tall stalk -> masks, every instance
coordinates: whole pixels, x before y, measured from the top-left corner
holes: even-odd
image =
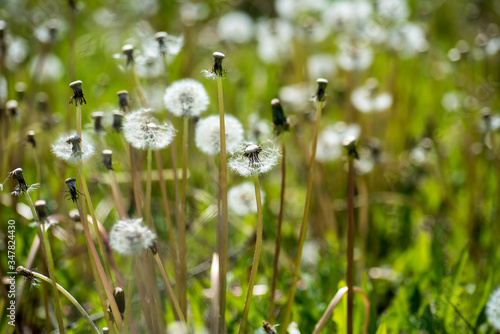
[[[188,142],[189,118],[183,118],[183,130],[182,153],[182,170],[181,193],[181,220],[177,223],[178,231],[179,257],[179,281],[180,285],[178,291],[180,307],[185,318],[187,317],[187,292],[186,285],[187,276],[186,253],[186,221],[187,217],[186,206],[187,171],[187,150]]]
[[[347,199],[348,216],[347,249],[347,285],[348,289],[347,294],[347,333],[352,334],[353,330],[353,307],[354,293],[353,289],[354,285],[354,256],[353,258],[354,250],[354,174],[353,157],[349,155],[348,170],[349,168],[348,177],[348,201]]]
[[[64,327],[58,291],[55,273],[55,270],[50,243],[48,239],[46,230],[45,226],[45,222],[41,221],[37,213],[33,202],[29,194],[25,193],[34,218],[37,222],[37,230],[39,237],[41,241],[42,250],[46,260],[47,268],[49,272],[49,276],[51,279],[52,288],[54,297],[54,306],[58,324],[59,332],[64,333],[65,332]]]
[[[147,167],[146,190],[146,197],[144,209],[145,213],[146,223],[147,223],[149,227],[154,229],[151,214],[151,203],[152,181],[152,152],[151,148],[148,147],[147,152]]]
[[[100,333],[97,327],[89,315],[77,300],[65,289],[60,285],[56,283],[56,288],[71,301],[71,302],[78,310],[87,322],[90,327],[94,333],[98,334]],[[16,270],[18,274],[22,275],[31,279],[40,279],[50,284],[54,285],[54,281],[47,277],[39,273],[24,268],[24,267],[20,266]]]
[[[222,82],[222,77],[217,75],[219,112],[220,122],[220,157],[219,186],[220,192],[219,192],[221,204],[219,209],[221,212],[221,217],[218,240],[220,258],[219,267],[219,294],[220,305],[219,310],[220,314],[219,329],[219,333],[225,333],[226,283],[228,247],[228,215],[227,192],[227,171],[226,150],[225,131],[224,108]]]
[[[313,183],[315,162],[316,158],[316,151],[323,104],[324,96],[327,83],[326,79],[317,79],[318,87],[317,94],[317,109],[316,122],[313,137],[312,149],[309,166],[309,170],[305,202],[297,250],[296,257],[294,263],[292,280],[289,292],[289,296],[282,325],[282,333],[286,333],[290,321],[291,311],[294,300],[296,285],[298,281],[303,248],[307,230],[307,225],[310,203]]]
[[[253,288],[255,284],[256,279],[258,270],[259,262],[262,246],[263,218],[262,211],[261,195],[258,175],[254,175],[254,180],[255,192],[257,207],[257,221],[256,240],[254,256],[250,276],[248,288],[247,292],[242,316],[238,332],[240,334],[245,333],[245,328],[249,310],[253,294]]]
[[[270,299],[269,304],[268,317],[268,321],[273,322],[273,313],[275,296],[277,273],[278,275],[278,267],[280,251],[281,239],[281,230],[283,217],[283,213],[285,193],[286,165],[285,135],[283,132],[282,137],[282,153],[281,176],[281,189],[279,211],[277,226],[277,231],[276,236],[274,257],[273,264],[273,273],[271,285]]]

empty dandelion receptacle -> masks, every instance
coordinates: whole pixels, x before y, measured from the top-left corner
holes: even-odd
[[[110,150],[103,150],[102,153],[102,161],[105,167],[109,170],[113,170],[113,166],[112,159],[113,152]]]
[[[157,32],[154,36],[157,42],[158,42],[160,53],[164,55],[167,53],[167,39],[168,35],[166,32],[160,31],[162,32]]]
[[[280,101],[280,100],[276,98],[271,101],[272,114],[274,127],[274,128],[277,135],[284,131],[289,131],[289,124],[288,122]]]
[[[127,44],[122,47],[122,52],[126,57],[126,64],[127,66],[134,62],[134,49],[133,45],[129,44]]]
[[[14,118],[18,116],[19,112],[19,105],[17,101],[15,100],[10,100],[6,102],[5,106],[7,111],[10,116]]]
[[[34,204],[39,220],[42,221],[42,222],[46,220],[48,216],[47,212],[47,208],[46,201],[44,200],[36,200]]]
[[[116,132],[121,132],[122,128],[123,119],[124,115],[122,112],[115,110],[114,112],[113,110],[112,127]]]
[[[78,80],[73,82],[69,84],[69,86],[73,91],[73,96],[70,100],[69,102],[70,104],[74,102],[76,106],[84,104],[86,104],[86,100],[85,100],[82,88],[82,81]]]
[[[26,133],[26,142],[32,145],[32,147],[36,147],[35,131],[31,130]]]
[[[328,80],[323,78],[319,78],[318,80],[317,78],[317,85],[316,98],[318,102],[320,101],[324,101],[326,88],[328,84]]]
[[[94,121],[94,129],[95,133],[99,134],[105,131],[102,123],[104,117],[104,113],[99,111],[98,111],[91,114],[92,118]]]
[[[122,90],[117,92],[118,99],[118,103],[122,110],[126,111],[126,110],[129,106],[129,102],[128,91],[124,90]]]

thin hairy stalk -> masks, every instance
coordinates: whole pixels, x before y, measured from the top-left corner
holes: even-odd
[[[88,246],[97,272],[99,277],[95,280],[102,282],[102,287],[108,300],[111,310],[114,315],[119,315],[120,313],[112,292],[112,290],[109,284],[105,273],[92,239],[88,225],[87,216],[81,215],[84,213],[78,199],[76,203],[80,214],[82,226],[84,230],[85,236],[87,240],[87,246]],[[114,318],[117,326],[120,331],[122,327],[122,320],[120,316],[115,316]],[[101,286],[97,283],[98,289]],[[104,313],[106,309],[104,306]]]
[[[220,304],[219,308],[220,312],[219,333],[225,333],[226,331],[225,315],[226,301],[226,284],[227,267],[228,245],[228,215],[227,192],[227,170],[226,151],[225,130],[224,107],[222,83],[222,77],[217,75],[218,99],[220,123],[220,152],[219,181],[219,187],[220,205],[219,207],[221,220],[220,221],[221,226],[218,230],[219,234],[218,238],[219,258],[219,298]]]
[[[169,241],[169,244],[173,262],[174,268],[178,268],[178,256],[176,242],[174,232],[174,227],[172,222],[169,202],[167,189],[163,173],[163,165],[160,151],[155,150],[155,155],[156,163],[159,175],[159,180],[162,197],[162,201],[164,212],[166,219],[166,224]],[[174,277],[177,288],[179,285],[179,271],[176,269]]]
[[[144,209],[145,213],[146,222],[148,226],[154,230],[156,230],[155,229],[153,225],[151,214],[151,202],[152,180],[152,152],[151,148],[147,148],[147,167],[146,190],[146,197]]]
[[[272,323],[273,321],[273,313],[275,296],[276,282],[278,271],[278,267],[280,251],[281,239],[281,230],[282,224],[285,193],[286,167],[285,133],[282,133],[282,152],[281,175],[281,193],[280,198],[279,213],[278,217],[274,256],[273,265],[273,273],[271,285],[270,297],[268,315],[268,321]]]
[[[344,287],[339,289],[333,298],[322,316],[316,325],[313,334],[319,334],[324,327],[331,319],[334,310],[343,297],[348,291],[348,287]],[[370,302],[368,297],[363,291],[363,290],[358,287],[354,286],[352,291],[361,294],[364,300],[365,310],[365,317],[363,329],[363,334],[367,334],[368,330],[370,311]]]
[[[144,316],[145,323],[148,330],[147,332],[150,333],[155,333],[152,320],[151,318],[151,314],[148,310],[148,303],[146,299],[146,294],[143,287],[143,284],[146,284],[144,280],[141,276],[142,271],[140,267],[140,261],[136,261],[135,268],[136,285],[139,292],[142,307]]]
[[[29,194],[26,194],[33,216],[37,222],[37,230],[41,244],[42,250],[45,257],[46,262],[49,275],[52,280],[52,286],[54,298],[54,307],[57,319],[59,329],[60,333],[64,333],[64,326],[62,318],[61,306],[60,304],[59,295],[57,291],[57,285],[55,273],[55,268],[53,260],[51,248],[47,235],[45,227],[45,222],[41,222],[38,216],[33,202]]]
[[[177,223],[178,231],[179,255],[179,283],[181,283],[178,289],[179,301],[181,309],[185,318],[187,317],[187,296],[186,285],[187,275],[186,252],[186,218],[187,220],[186,203],[187,177],[187,154],[188,142],[189,118],[183,118],[183,130],[182,153],[182,171],[181,194],[181,220]]]
[[[352,334],[353,330],[353,308],[354,294],[353,290],[354,282],[354,169],[353,162],[354,158],[350,156],[349,158],[348,187],[348,197],[347,201],[348,219],[347,244],[347,286],[348,290],[347,295],[347,333]]]
[[[254,256],[250,276],[248,288],[247,292],[242,316],[238,332],[239,334],[246,333],[245,328],[249,310],[253,294],[253,288],[255,284],[256,279],[258,270],[259,262],[262,246],[263,218],[262,212],[261,195],[259,182],[258,175],[254,175],[254,181],[255,191],[257,206],[257,221],[256,240]]]
[[[87,322],[94,333],[99,334],[100,332],[88,314],[78,301],[65,289],[60,285],[55,282],[49,278],[39,273],[30,270],[28,275],[32,275],[35,278],[42,280],[50,284],[55,285],[57,290],[58,290],[76,307],[83,317]],[[23,268],[25,271],[27,270]]]
[[[124,219],[127,217],[122,201],[123,197],[122,197],[120,189],[117,182],[116,177],[113,170],[109,170],[110,182],[113,196],[117,211],[120,219]]]
[[[158,253],[154,254],[154,258],[159,269],[164,283],[166,288],[167,293],[169,297],[172,307],[175,312],[176,316],[176,318],[180,321],[186,326],[186,322],[178,301],[174,293],[166,272]]]
[[[94,229],[97,241],[98,241],[99,251],[101,255],[105,270],[106,274],[107,281],[108,280],[112,282],[112,277],[109,263],[102,240],[99,230],[98,223],[95,213],[92,201],[87,185],[83,167],[83,162],[79,158],[78,165],[79,180],[83,188],[84,192],[85,199],[87,200],[87,204],[92,218]]]
[[[294,300],[296,285],[298,281],[303,248],[307,230],[307,224],[310,204],[314,174],[315,161],[318,136],[322,110],[322,102],[321,100],[317,102],[317,115],[313,138],[312,149],[309,168],[306,197],[298,244],[296,256],[294,261],[292,281],[289,292],[289,297],[286,308],[283,322],[282,323],[282,333],[286,333],[286,331],[290,321],[291,311]]]
[[[136,259],[135,255],[134,257],[133,255],[132,260],[130,266],[130,275],[128,285],[126,292],[125,304],[126,303],[125,309],[125,313],[123,318],[124,328],[123,326],[123,331],[124,333],[128,333],[128,326],[132,327],[132,318],[130,317],[131,311],[131,302],[133,294],[134,281],[133,276],[134,278],[134,271]]]
[[[211,299],[210,322],[210,333],[218,333],[219,311],[218,306],[219,308],[219,300],[218,302],[219,292],[218,290],[219,286],[219,258],[217,253],[213,253],[212,264],[210,273],[211,281],[211,295],[212,301]]]

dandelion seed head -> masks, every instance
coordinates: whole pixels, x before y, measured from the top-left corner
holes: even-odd
[[[496,330],[500,330],[500,288],[497,288],[490,296],[488,301],[486,305],[486,309],[485,311],[488,321]]]
[[[209,155],[215,155],[220,153],[220,119],[218,115],[213,115],[202,119],[197,123],[195,133],[195,143],[198,149],[202,152]],[[244,139],[244,131],[240,122],[233,116],[226,115],[224,116],[226,143],[226,152],[232,154],[243,141]]]
[[[253,213],[257,213],[257,208],[254,183],[249,182],[245,182],[241,184],[233,187],[229,189],[228,194],[228,205],[231,210],[236,214],[240,216],[246,216]],[[263,204],[264,202],[265,194],[261,190],[261,200]]]
[[[83,140],[76,134],[72,135],[66,134],[62,134],[52,145],[52,151],[54,155],[60,159],[70,162],[74,163],[80,158],[84,161],[91,157],[94,153],[94,146],[87,140]]]
[[[274,166],[278,164],[278,159],[280,156],[280,150],[275,144],[269,141],[261,145],[257,145],[254,143],[247,143],[241,145],[228,162],[228,167],[241,176],[246,177],[262,174],[269,172]]]
[[[233,11],[227,14],[226,14],[219,19],[217,27],[217,31],[220,38],[227,41],[236,43],[240,44],[249,42],[253,36],[254,30],[254,26],[252,18],[246,13],[238,11]]]
[[[378,92],[378,81],[374,78],[369,78],[364,85],[354,90],[351,96],[351,101],[356,109],[363,113],[383,112],[389,108],[392,104],[392,97],[390,93],[382,92]]]
[[[323,162],[333,161],[339,159],[343,154],[342,141],[348,136],[354,136],[356,139],[360,133],[360,127],[356,124],[350,124],[348,125],[343,122],[339,122],[330,126],[319,134],[317,146],[316,160]]]
[[[149,110],[139,110],[128,114],[124,117],[123,128],[123,132],[126,140],[135,148],[144,150],[149,148],[153,150],[158,150],[166,148],[172,141],[175,136],[175,130],[170,123],[165,122],[161,124],[158,124],[156,119],[150,116]]]
[[[112,228],[110,235],[110,245],[112,249],[121,254],[126,255],[135,255],[148,248],[152,245],[156,237],[156,235],[148,228],[142,225],[142,219],[128,219],[124,220],[119,220]]]
[[[173,82],[167,89],[164,96],[164,102],[167,109],[176,116],[181,117],[189,117],[187,118],[197,117],[208,108],[209,100],[208,95],[203,85],[197,81],[192,79],[184,79]]]

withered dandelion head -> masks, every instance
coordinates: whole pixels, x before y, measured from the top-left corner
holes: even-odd
[[[289,124],[287,120],[286,116],[283,110],[281,103],[279,99],[276,98],[271,101],[272,113],[272,115],[274,126],[275,131],[277,135],[284,131],[289,131]]]
[[[212,67],[211,71],[204,70],[202,72],[205,77],[211,79],[217,79],[217,77],[223,77],[226,70],[222,67],[222,62],[225,57],[224,53],[218,52],[214,52],[213,55],[214,63]]]
[[[113,116],[112,125],[113,129],[117,132],[121,132],[122,128],[122,124],[124,115],[122,112],[116,110],[114,111],[113,112]]]
[[[66,192],[68,193],[65,197],[66,199],[70,199],[74,202],[76,202],[81,194],[78,190],[76,186],[76,179],[73,177],[70,178],[66,179],[65,182],[68,188],[68,190],[64,192]]]
[[[52,145],[52,151],[55,156],[63,160],[71,162],[75,162],[79,159],[86,160],[91,157],[94,153],[94,149],[93,145],[88,142],[81,139],[77,134],[72,135],[62,134]]]
[[[129,105],[128,91],[124,90],[122,90],[117,92],[118,99],[118,103],[123,110],[125,110]]]
[[[85,100],[82,88],[82,81],[78,80],[73,82],[69,84],[69,86],[73,91],[73,96],[70,100],[69,102],[70,104],[74,102],[76,106],[81,105],[85,103],[86,105],[86,100]]]
[[[8,174],[8,178],[11,178],[17,181],[17,183],[18,183],[14,189],[15,190],[11,192],[12,195],[19,196],[30,193],[32,191],[37,189],[39,184],[33,184],[30,186],[28,186],[24,178],[24,176],[22,168],[17,168]]]

